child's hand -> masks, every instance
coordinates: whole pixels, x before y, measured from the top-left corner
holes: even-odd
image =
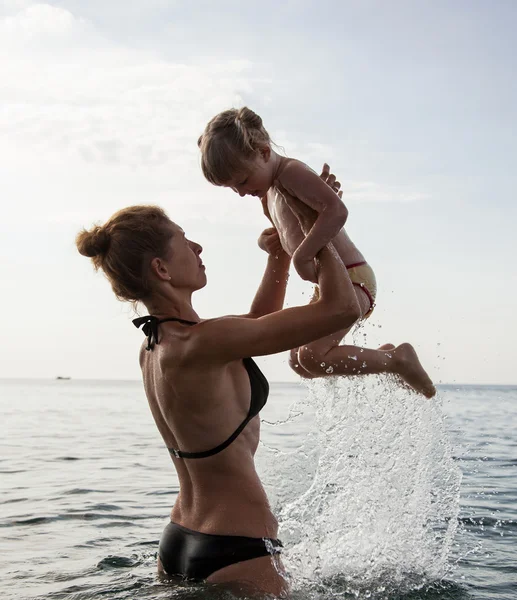
[[[271,256],[276,257],[280,256],[280,254],[285,253],[281,245],[278,232],[273,226],[264,230],[261,234],[258,239],[258,244],[261,249],[266,252]]]
[[[293,256],[293,264],[297,272],[302,279],[314,283],[318,282],[317,274],[314,259],[312,258],[307,259],[301,255],[296,251]]]

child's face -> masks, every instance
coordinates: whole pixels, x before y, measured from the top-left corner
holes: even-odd
[[[268,190],[273,185],[273,161],[270,160],[270,148],[260,151],[248,164],[244,170],[234,175],[233,179],[225,184],[225,187],[229,187],[242,197],[249,195],[261,198],[265,196]]]

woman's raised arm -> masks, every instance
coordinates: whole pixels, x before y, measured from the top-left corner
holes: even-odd
[[[268,254],[268,258],[265,270],[260,284],[253,300],[249,314],[244,316],[256,318],[281,310],[283,307],[285,296],[291,258],[283,249],[280,243],[278,233],[273,226],[263,231],[259,238],[258,243],[259,247]]]
[[[320,299],[310,305],[289,308],[258,318],[236,317],[223,317],[202,322],[191,330],[189,338],[185,346],[184,360],[205,361],[216,363],[223,363],[245,357],[274,354],[300,346],[352,325],[360,317],[360,311],[353,286],[341,260],[330,244],[318,253],[318,282],[320,290]]]

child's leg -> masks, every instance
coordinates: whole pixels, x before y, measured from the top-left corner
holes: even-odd
[[[388,345],[383,346],[377,350],[346,345],[342,346],[337,345],[323,352],[315,344],[298,348],[298,361],[301,367],[307,371],[310,377],[318,377],[332,375],[360,375],[386,373],[398,374],[411,387],[429,397],[433,397],[436,391],[432,382],[423,368],[413,347],[409,344],[405,343],[395,347]]]
[[[422,393],[428,397],[432,397],[436,391],[432,382],[423,368],[413,347],[409,344],[402,344],[396,347],[391,344],[385,344],[376,350],[347,345],[339,346],[340,342],[349,330],[343,330],[299,348],[291,351],[290,362],[291,368],[303,377],[310,378],[338,375],[361,375],[387,373],[392,373],[401,376],[404,381],[417,391]],[[361,307],[366,304],[360,296],[366,296],[360,288],[356,291]],[[366,310],[369,310],[369,301]]]
[[[341,341],[353,326],[347,329],[343,329],[309,344],[303,348],[309,348],[313,351],[311,357],[313,362],[317,360],[319,356],[322,356],[335,346],[338,346]],[[299,358],[300,348],[293,348],[289,354],[289,365],[296,374],[305,379],[313,379],[316,377],[322,377],[327,374],[321,369],[312,368],[309,370],[303,367]],[[361,294],[356,291],[356,296],[363,316],[370,308],[370,300],[365,301],[366,294]],[[313,295],[309,302],[316,302],[319,298],[319,293],[318,286],[315,286]],[[320,360],[320,368],[323,364]]]
[[[346,329],[341,330],[305,346],[301,354],[305,358],[306,349],[310,349],[311,353],[311,364],[321,358],[319,364],[320,368],[313,367],[309,370],[302,365],[303,357],[301,362],[299,355],[300,353],[300,348],[295,348],[290,351],[288,363],[292,370],[300,376],[307,379],[311,379],[324,376],[331,373],[332,369],[327,373],[326,371],[327,367],[324,363],[323,356],[334,347],[338,346],[347,333],[351,330],[353,326]],[[356,291],[356,296],[363,316],[370,310],[371,306],[370,298],[358,287]],[[310,302],[314,302],[318,300],[319,294],[318,288],[316,287]]]

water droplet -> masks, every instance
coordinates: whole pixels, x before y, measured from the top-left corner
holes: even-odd
[[[356,361],[358,360],[357,356],[348,356],[348,358],[352,360],[356,360]]]
[[[325,372],[328,374],[332,374],[334,370],[332,366],[329,366],[326,370]]]
[[[326,365],[325,361],[324,363],[323,361],[320,365],[321,367],[325,367]]]

